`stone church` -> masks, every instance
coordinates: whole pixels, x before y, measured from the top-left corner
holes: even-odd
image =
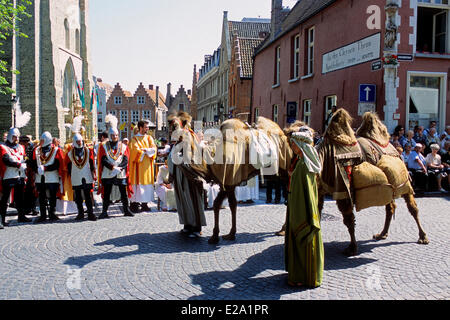
[[[8,80],[16,93],[11,96],[0,96],[0,130],[5,131],[13,125],[14,117],[13,105],[19,101],[22,112],[28,111],[33,115],[27,127],[21,129],[21,133],[31,135],[35,138],[40,136],[44,131],[48,131],[63,142],[71,139],[70,130],[64,125],[70,123],[79,110],[80,105],[77,82],[84,93],[86,109],[82,113],[87,119],[84,124],[87,131],[87,137],[95,137],[97,122],[96,107],[90,113],[90,98],[92,86],[92,77],[89,58],[88,0],[32,0],[27,10],[33,17],[23,18],[18,27],[29,37],[12,37],[3,47],[6,53],[6,58],[11,67],[19,71],[19,75],[11,74]]]

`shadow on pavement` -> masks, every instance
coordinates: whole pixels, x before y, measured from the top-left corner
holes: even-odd
[[[201,238],[189,238],[179,232],[169,232],[167,233],[151,234],[143,233],[130,235],[112,239],[99,243],[93,245],[97,247],[108,246],[114,246],[107,251],[98,254],[73,257],[69,258],[63,263],[67,265],[76,266],[81,268],[90,263],[99,260],[114,260],[135,255],[148,254],[159,254],[187,252],[191,253],[206,252],[211,252],[220,248],[221,245],[254,243],[263,242],[266,238],[276,236],[272,233],[242,233],[237,235],[236,241],[232,242],[228,242],[221,239],[220,245],[209,245],[207,242],[208,238],[206,236]],[[111,252],[111,250],[136,245],[138,246],[137,250],[117,252]]]

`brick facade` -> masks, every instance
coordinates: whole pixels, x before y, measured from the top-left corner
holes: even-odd
[[[132,125],[137,125],[138,121],[143,120],[150,120],[157,128],[155,135],[158,137],[167,130],[167,108],[165,105],[165,99],[159,88],[151,85],[146,89],[141,82],[133,95],[128,91],[123,90],[119,83],[117,83],[114,88],[106,104],[106,112],[114,114],[118,118],[119,128],[124,124],[123,130],[120,130],[120,137],[129,139],[133,138]],[[160,98],[156,101],[157,94]]]

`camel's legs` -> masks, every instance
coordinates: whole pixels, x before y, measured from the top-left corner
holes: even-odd
[[[237,223],[237,202],[235,194],[235,189],[234,187],[232,188],[227,190],[227,195],[231,212],[232,218],[232,227],[229,234],[224,236],[223,237],[224,240],[233,241],[236,239]]]
[[[377,240],[383,240],[387,239],[390,225],[393,216],[394,216],[396,208],[397,207],[394,201],[386,205],[386,218],[384,228],[382,232],[380,234],[374,235],[374,239]]]
[[[418,243],[421,244],[429,244],[429,241],[421,225],[419,217],[419,212],[416,201],[415,200],[413,195],[412,194],[408,194],[403,196],[406,202],[409,211],[413,217],[417,224],[419,231],[419,238]]]
[[[219,231],[220,233],[219,225],[219,221],[220,209],[225,198],[226,198],[227,194],[224,190],[220,190],[215,200],[213,205],[214,213],[214,223],[215,223],[212,236],[208,241],[209,244],[217,244],[219,241]]]
[[[350,245],[344,250],[344,254],[348,256],[353,256],[357,254],[357,244],[355,234],[355,216],[353,212],[353,208],[349,199],[345,199],[343,200],[337,200],[337,205],[343,216],[343,220],[348,229],[351,239]]]

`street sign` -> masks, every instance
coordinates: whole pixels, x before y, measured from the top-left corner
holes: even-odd
[[[294,123],[295,123],[297,116],[297,102],[288,102],[287,105],[287,123],[291,124]]]
[[[359,102],[362,103],[375,103],[376,101],[376,85],[370,84],[360,84],[359,87]]]
[[[366,112],[374,112],[376,111],[376,107],[375,103],[359,103],[358,106],[358,114],[359,116],[363,116]]]
[[[371,67],[372,71],[377,71],[382,69],[382,61],[380,60],[373,62]]]
[[[398,54],[398,61],[413,61],[413,55],[409,54]]]

